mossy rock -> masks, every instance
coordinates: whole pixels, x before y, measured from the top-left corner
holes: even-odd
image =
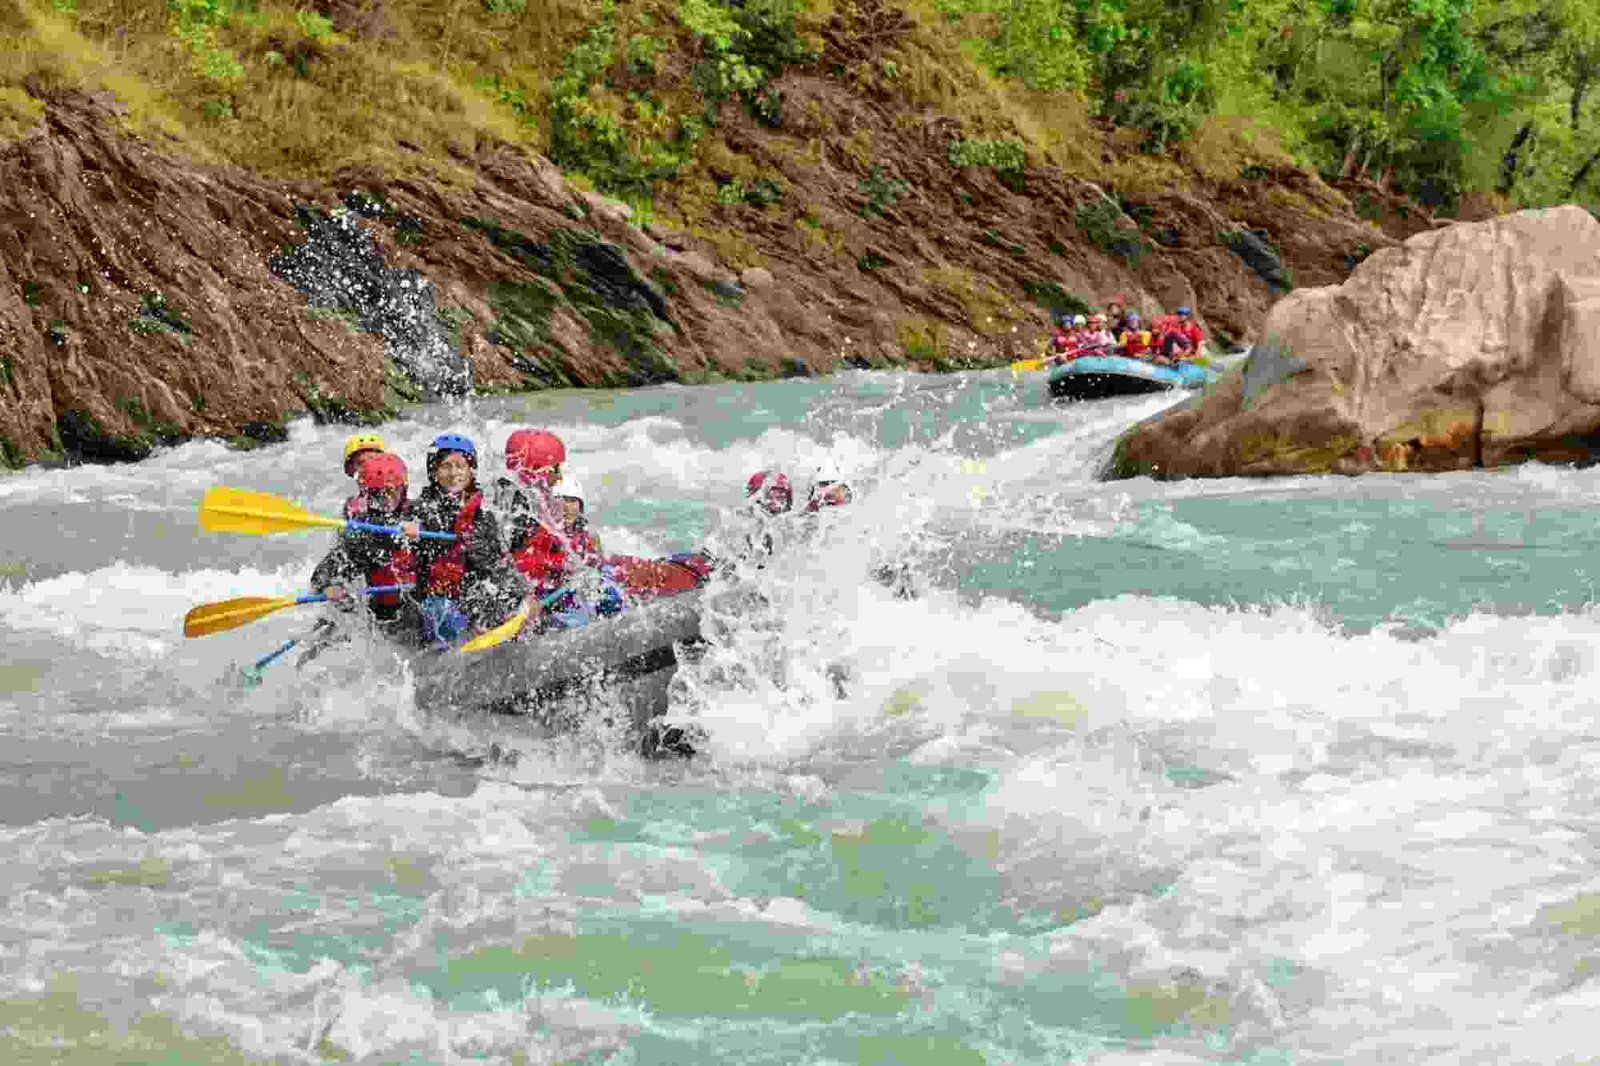
[[[1045,307],[1055,316],[1065,314],[1076,315],[1081,314],[1086,316],[1094,311],[1091,305],[1077,295],[1067,292],[1055,281],[1044,279],[1031,279],[1023,281],[1023,288],[1026,294],[1039,305]]]
[[[147,435],[114,433],[103,428],[88,412],[74,408],[63,412],[58,418],[58,427],[65,454],[81,461],[104,462],[137,461],[149,457],[155,444]]]

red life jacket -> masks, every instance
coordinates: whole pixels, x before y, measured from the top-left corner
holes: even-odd
[[[1132,358],[1138,358],[1150,350],[1150,336],[1148,332],[1130,330],[1121,335],[1121,343],[1125,356]]]
[[[549,530],[542,526],[538,526],[524,544],[510,553],[512,561],[518,570],[533,583],[536,591],[542,594],[552,591],[559,586],[567,571],[567,557],[565,547]]]
[[[416,574],[416,558],[413,550],[401,548],[391,553],[385,565],[367,573],[367,584],[369,588],[414,583]],[[397,606],[400,602],[400,592],[380,594],[372,597],[372,603],[382,606]]]
[[[647,559],[629,556],[610,556],[603,560],[613,580],[620,584],[631,599],[642,601],[689,591],[702,585],[710,577],[710,565],[704,556],[687,553],[681,557],[665,559]]]
[[[513,563],[521,573],[531,581],[541,595],[560,588],[573,568],[575,561],[587,565],[597,565],[599,561],[597,548],[593,537],[586,529],[567,533],[565,544],[541,524],[523,545],[510,553]]]
[[[427,590],[428,595],[442,595],[453,599],[459,596],[461,584],[466,574],[466,546],[475,524],[476,515],[483,501],[482,492],[474,492],[458,513],[452,527],[456,538],[447,552],[431,564],[428,575]]]

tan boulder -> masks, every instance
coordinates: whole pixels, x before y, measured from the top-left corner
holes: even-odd
[[[1133,429],[1119,443],[1111,476],[1221,476],[1388,470],[1448,470],[1536,459],[1555,462],[1587,459],[1600,427],[1600,222],[1579,206],[1562,206],[1425,232],[1371,256],[1341,285],[1294,291],[1275,305],[1247,364],[1204,394]]]

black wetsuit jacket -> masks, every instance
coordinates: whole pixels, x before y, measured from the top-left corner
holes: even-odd
[[[528,584],[507,558],[498,522],[485,501],[478,509],[462,555],[465,570],[458,592],[454,597],[459,608],[479,627],[496,625],[516,611],[529,592]],[[425,530],[453,531],[459,513],[477,487],[454,499],[432,484],[425,487],[412,506],[412,516]],[[432,595],[450,595],[449,590],[438,587],[433,572],[434,564],[445,559],[456,545],[453,541],[424,538],[417,543],[417,599]]]

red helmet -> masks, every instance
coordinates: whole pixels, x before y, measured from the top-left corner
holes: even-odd
[[[789,480],[783,472],[762,470],[752,474],[747,483],[747,496],[756,494],[765,487],[773,489],[780,489],[792,495],[792,488]]]
[[[521,429],[514,432],[507,441],[505,451],[505,464],[508,471],[516,472],[522,470],[533,471],[557,466],[564,461],[566,454],[564,444],[556,435],[545,430]]]
[[[372,490],[407,487],[408,479],[407,469],[402,459],[394,453],[382,452],[371,457],[364,462],[357,474],[358,484],[362,490]]]

